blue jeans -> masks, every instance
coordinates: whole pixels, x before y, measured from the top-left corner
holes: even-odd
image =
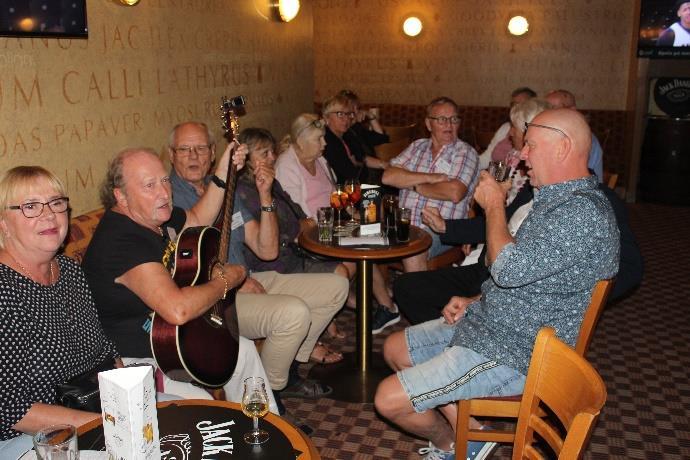
[[[416,412],[422,412],[454,401],[480,397],[513,395],[522,393],[526,377],[515,370],[483,356],[467,348],[448,345],[454,333],[455,326],[446,324],[442,318],[406,328],[405,335],[412,367],[398,372],[397,375]]]
[[[447,251],[451,249],[456,246],[446,245],[441,242],[439,234],[436,233],[429,229],[424,229],[432,236],[432,243],[428,250],[428,260]]]

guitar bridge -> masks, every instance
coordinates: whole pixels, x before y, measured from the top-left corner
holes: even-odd
[[[218,326],[223,326],[223,318],[216,314],[211,314],[209,317],[210,321],[217,325]]]

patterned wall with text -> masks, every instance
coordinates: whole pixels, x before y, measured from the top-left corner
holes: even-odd
[[[365,102],[424,104],[437,95],[448,95],[464,106],[505,106],[513,88],[526,85],[541,93],[553,88],[566,88],[575,93],[579,107],[600,110],[625,110],[634,3],[629,0],[487,0],[480,2],[472,0],[314,0],[315,98],[319,102],[343,87],[355,89]],[[418,38],[406,38],[401,31],[402,20],[411,13],[420,17],[425,26]],[[507,31],[508,18],[520,14],[528,18],[531,30],[523,37],[512,37]]]
[[[222,135],[218,115],[218,103],[222,95],[247,97],[247,116],[242,119],[241,126],[261,126],[271,129],[277,137],[285,135],[295,114],[311,110],[313,96],[312,7],[304,1],[299,17],[288,25],[265,20],[262,0],[142,0],[138,6],[127,8],[108,0],[88,1],[89,40],[0,37],[0,170],[23,164],[40,164],[55,172],[66,184],[75,214],[99,207],[97,190],[109,158],[119,149],[129,146],[149,146],[161,152],[165,149],[167,134],[176,123],[192,119],[207,122],[218,136]]]

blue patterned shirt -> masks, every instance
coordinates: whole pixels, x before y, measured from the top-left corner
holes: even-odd
[[[536,335],[540,328],[547,325],[554,327],[558,336],[571,346],[575,345],[585,310],[589,304],[595,283],[599,280],[614,277],[618,270],[619,252],[619,232],[610,203],[597,188],[597,176],[589,177],[541,187],[535,194],[533,208],[515,236],[515,241],[503,247],[491,268],[491,276],[482,286],[482,298],[468,306],[467,316],[458,322],[451,344],[469,348],[499,363],[513,368],[526,375]]]

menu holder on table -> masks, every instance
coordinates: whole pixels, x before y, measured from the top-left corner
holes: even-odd
[[[338,246],[388,246],[389,242],[387,236],[382,236],[380,234],[376,235],[372,235],[352,237],[340,237],[338,241]]]
[[[106,450],[112,458],[134,459],[138,460],[151,459],[160,459],[161,455],[153,373],[153,366],[137,366],[102,372],[98,375],[100,391],[104,434]]]

